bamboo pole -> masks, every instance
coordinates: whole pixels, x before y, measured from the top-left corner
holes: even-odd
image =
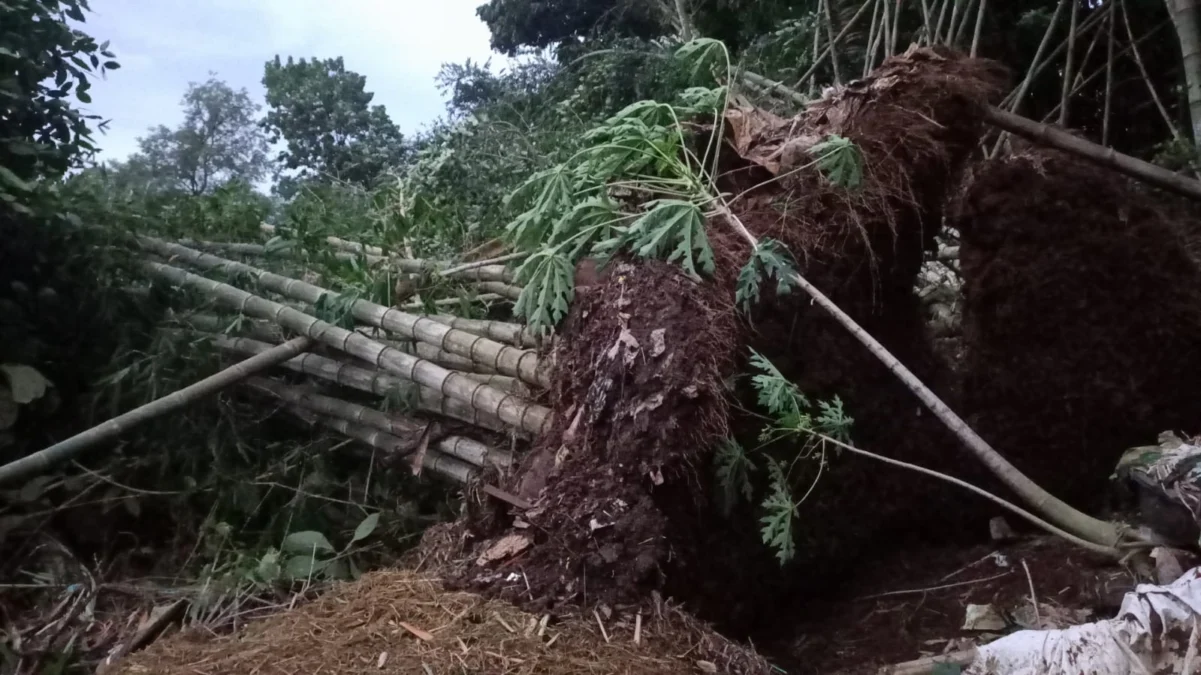
[[[272,320],[287,328],[348,353],[393,374],[432,388],[498,417],[507,423],[538,435],[549,416],[549,409],[524,402],[508,393],[474,381],[460,373],[447,370],[433,363],[377,342],[361,334],[347,330],[267,299],[256,296],[235,287],[159,263],[147,261],[142,264],[151,273],[176,284],[207,292],[221,302],[251,316]]]
[[[42,450],[0,467],[0,485],[46,471],[56,464],[66,460],[99,443],[113,439],[138,425],[181,409],[207,396],[225,389],[257,373],[294,357],[312,347],[314,341],[307,337],[299,337],[254,356],[191,385],[127,412]]]
[[[271,379],[256,377],[248,380],[246,384],[294,406],[363,427],[356,437],[394,455],[405,456],[417,450],[430,425],[419,421],[387,414],[369,407],[297,388]],[[434,446],[444,454],[481,468],[488,465],[504,469],[513,465],[512,453],[495,449],[485,444],[466,437],[456,435],[439,439]]]
[[[1001,110],[990,108],[985,111],[985,120],[991,124],[1006,131],[1063,151],[1155,186],[1201,202],[1201,183],[1158,166],[1104,147],[1050,126]]]
[[[870,2],[864,2],[858,11],[852,17],[837,35],[833,37],[831,41],[814,61],[810,67],[797,81],[799,87],[817,70],[827,57],[832,55],[833,50],[841,39],[848,33],[862,16],[865,15]]]
[[[314,421],[370,446],[391,454],[397,442],[395,438],[377,429],[330,416],[305,414],[307,410],[293,406],[288,409],[305,421]],[[434,450],[428,449],[422,456],[422,468],[457,483],[466,484],[477,474],[477,469],[468,463]]]
[[[1064,128],[1068,126],[1070,107],[1070,100],[1072,87],[1075,47],[1077,36],[1077,28],[1079,4],[1078,0],[1072,0],[1072,6],[1069,23],[1069,29],[1061,94],[1059,125]]]
[[[1164,0],[1175,27],[1178,40],[1180,44],[1192,130],[1191,139],[1195,145],[1201,142],[1201,3],[1196,0]]]
[[[265,377],[253,377],[246,380],[245,385],[271,395],[283,401],[324,415],[328,415],[376,428],[391,435],[403,443],[396,444],[396,450],[406,452],[416,449],[422,437],[430,427],[430,422],[423,422],[395,415],[391,415],[368,407],[321,394],[303,390],[298,387]]]
[[[444,323],[359,299],[351,307],[354,317],[359,321],[428,343],[455,354],[492,367],[499,373],[515,376],[528,383],[542,387],[549,386],[549,378],[542,369],[536,352],[501,344],[493,340],[449,327]],[[148,237],[139,237],[138,241],[147,249],[168,257],[175,257],[203,270],[218,269],[244,273],[252,277],[261,288],[314,305],[325,295],[337,296],[333,291],[298,280],[271,273],[258,268],[201,252],[179,245]]]
[[[369,369],[311,353],[306,353],[284,362],[279,365],[295,372],[320,378],[338,385],[380,396],[398,394],[403,398],[414,397],[418,409],[435,413],[493,431],[505,431],[510,427],[496,417],[476,409],[461,401],[444,396],[438,391],[386,373]],[[213,344],[220,349],[236,353],[253,355],[267,351],[272,345],[247,338],[241,338],[219,335],[212,338]]]
[[[453,328],[476,335],[487,337],[493,340],[521,347],[534,348],[542,345],[542,338],[538,333],[521,324],[487,320],[470,319],[444,314],[440,314],[427,317]]]

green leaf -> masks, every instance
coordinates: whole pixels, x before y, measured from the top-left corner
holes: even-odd
[[[19,177],[11,170],[4,166],[0,165],[0,181],[9,185],[23,192],[29,192],[33,190],[33,185],[23,180]]]
[[[318,560],[312,556],[300,555],[288,557],[283,567],[283,572],[286,577],[293,580],[305,580],[310,578],[319,576],[328,564],[328,561]]]
[[[723,440],[717,447],[715,460],[721,508],[724,514],[729,515],[740,494],[747,501],[752,498],[753,493],[749,475],[755,468],[743,448],[736,440],[731,438]]]
[[[319,553],[335,553],[334,547],[322,533],[315,531],[300,531],[289,534],[284,540],[281,546],[281,550],[287,553],[310,555],[315,551]]]
[[[30,366],[19,364],[1,364],[0,369],[7,378],[12,394],[12,399],[15,403],[24,405],[40,398],[45,394],[49,381],[38,371]]]
[[[817,157],[817,166],[830,182],[844,188],[856,188],[861,184],[863,175],[863,162],[858,147],[849,139],[836,135],[829,135],[826,140],[813,146],[809,152]]]
[[[776,552],[776,556],[782,566],[795,556],[795,543],[792,536],[792,523],[796,508],[793,502],[785,474],[779,464],[773,459],[768,457],[768,468],[771,479],[770,492],[761,505],[766,513],[760,519],[762,541]]]
[[[380,513],[376,512],[369,515],[360,522],[356,529],[352,538],[351,543],[357,542],[367,538],[372,534],[378,525],[380,518]]]
[[[699,278],[697,266],[706,274],[712,274],[714,270],[714,258],[704,228],[704,217],[699,207],[692,202],[675,199],[654,200],[650,209],[632,224],[626,237],[637,254],[642,257],[663,258],[666,251],[671,251],[667,258],[669,262],[680,262],[686,271],[695,278]]]
[[[269,549],[259,560],[255,570],[256,576],[262,581],[268,583],[273,583],[279,580],[283,573],[283,568],[279,561],[279,552],[274,549]]]
[[[774,278],[777,282],[776,291],[778,295],[787,295],[795,284],[794,278],[797,273],[787,250],[779,243],[770,239],[763,239],[752,253],[750,258],[740,271],[736,288],[736,301],[742,308],[744,312],[749,313],[752,305],[760,299],[761,279],[766,278]]]
[[[115,70],[120,68],[120,64],[115,61],[108,61],[104,63],[104,68],[111,70]]]

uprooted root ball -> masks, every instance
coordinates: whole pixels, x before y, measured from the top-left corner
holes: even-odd
[[[967,187],[953,221],[961,233],[960,264],[966,280],[963,329],[966,348],[964,393],[966,410],[981,435],[1037,483],[1078,508],[1102,507],[1107,480],[1123,450],[1171,428],[1193,433],[1201,421],[1201,399],[1193,393],[1201,370],[1201,267],[1190,257],[1183,227],[1158,209],[1151,195],[1139,194],[1119,175],[1058,153],[1026,150],[1017,155],[982,164]]]
[[[536,507],[517,516],[510,531],[500,533],[472,551],[492,562],[468,566],[454,584],[495,593],[524,605],[547,609],[564,603],[637,603],[647,600],[669,572],[675,530],[671,523],[703,509],[707,501],[707,449],[728,433],[725,384],[741,341],[730,297],[712,281],[694,281],[672,265],[656,261],[614,262],[601,283],[580,290],[554,354],[553,396],[559,411],[554,429],[541,439],[516,473],[511,489]]]
[[[933,248],[947,197],[983,130],[982,109],[1000,95],[1006,74],[993,62],[964,58],[949,50],[914,49],[887,61],[868,78],[852,84],[810,107],[798,120],[771,119],[758,111],[734,110],[730,133],[740,154],[774,180],[745,194],[739,214],[752,233],[786,243],[808,279],[938,393],[947,394],[946,377],[932,351],[914,286],[926,249]],[[985,473],[923,404],[845,328],[798,290],[787,296],[767,299],[753,315],[753,344],[812,397],[839,396],[854,423],[850,433],[856,445],[880,454],[979,480]],[[798,578],[811,579],[815,588],[827,586],[822,568],[843,577],[866,548],[900,545],[902,537],[938,538],[985,530],[990,506],[955,487],[835,451],[826,454],[817,484],[797,512]],[[815,160],[806,150],[833,136],[849,139],[862,155],[862,178],[857,185],[837,184],[814,169],[792,171]],[[804,494],[820,471],[815,460],[794,473],[796,494]],[[733,193],[764,181],[753,167],[729,177]],[[746,436],[752,436],[761,422],[751,420]]]

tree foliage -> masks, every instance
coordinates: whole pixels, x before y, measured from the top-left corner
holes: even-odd
[[[29,212],[35,182],[42,178],[60,176],[94,152],[89,121],[98,118],[81,111],[72,104],[71,98],[85,104],[90,103],[91,77],[119,67],[108,47],[68,24],[68,19],[83,23],[88,8],[86,0],[9,0],[0,5],[0,95],[4,100],[0,112],[0,206]]]
[[[369,185],[386,170],[398,166],[404,156],[403,136],[382,105],[371,105],[374,94],[365,90],[366,77],[346,69],[342,57],[320,60],[288,57],[286,63],[277,56],[266,64],[263,80],[269,110],[263,122],[272,142],[285,141],[286,148],[278,158],[286,169],[298,171],[301,177],[339,180],[362,186]]]
[[[132,156],[123,167],[161,189],[180,190],[193,195],[205,194],[234,179],[253,183],[264,177],[268,172],[267,141],[256,119],[260,106],[253,101],[245,89],[235,90],[223,81],[211,77],[205,83],[190,83],[181,103],[185,118],[175,130],[161,124],[139,140],[140,152]]]

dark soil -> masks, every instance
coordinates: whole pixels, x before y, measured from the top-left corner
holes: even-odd
[[[1201,268],[1189,252],[1185,226],[1158,209],[1153,196],[1135,191],[1117,174],[1054,153],[1022,151],[1019,155],[981,165],[964,192],[953,221],[962,234],[961,265],[966,281],[963,319],[965,411],[980,434],[1031,478],[1078,508],[1091,511],[1105,506],[1105,484],[1124,448],[1151,443],[1162,430],[1196,431],[1201,423],[1201,400],[1192,391],[1201,372]]]
[[[596,284],[580,290],[555,351],[555,376],[552,394],[559,410],[555,428],[538,442],[511,479],[509,489],[537,506],[513,522],[503,517],[475,518],[471,528],[487,541],[472,552],[487,550],[503,533],[529,536],[534,544],[516,556],[485,566],[470,565],[451,585],[483,591],[541,610],[568,603],[619,605],[647,601],[652,590],[661,589],[672,564],[673,542],[678,538],[670,523],[698,512],[706,502],[707,482],[701,475],[708,447],[728,434],[724,380],[733,372],[735,347],[741,342],[730,302],[713,282],[696,282],[666,262],[614,263]]]
[[[1106,565],[1091,554],[1053,537],[1000,546],[994,544],[965,547],[919,548],[889,553],[886,548],[864,562],[832,591],[812,599],[793,637],[777,643],[757,645],[767,654],[780,655],[774,661],[792,675],[840,673],[874,673],[878,667],[957,650],[995,639],[1006,633],[1033,625],[1032,584],[1044,629],[1115,617],[1124,593],[1133,590],[1136,580],[1120,567]],[[1011,624],[1000,631],[963,631],[967,604],[992,604]]]

